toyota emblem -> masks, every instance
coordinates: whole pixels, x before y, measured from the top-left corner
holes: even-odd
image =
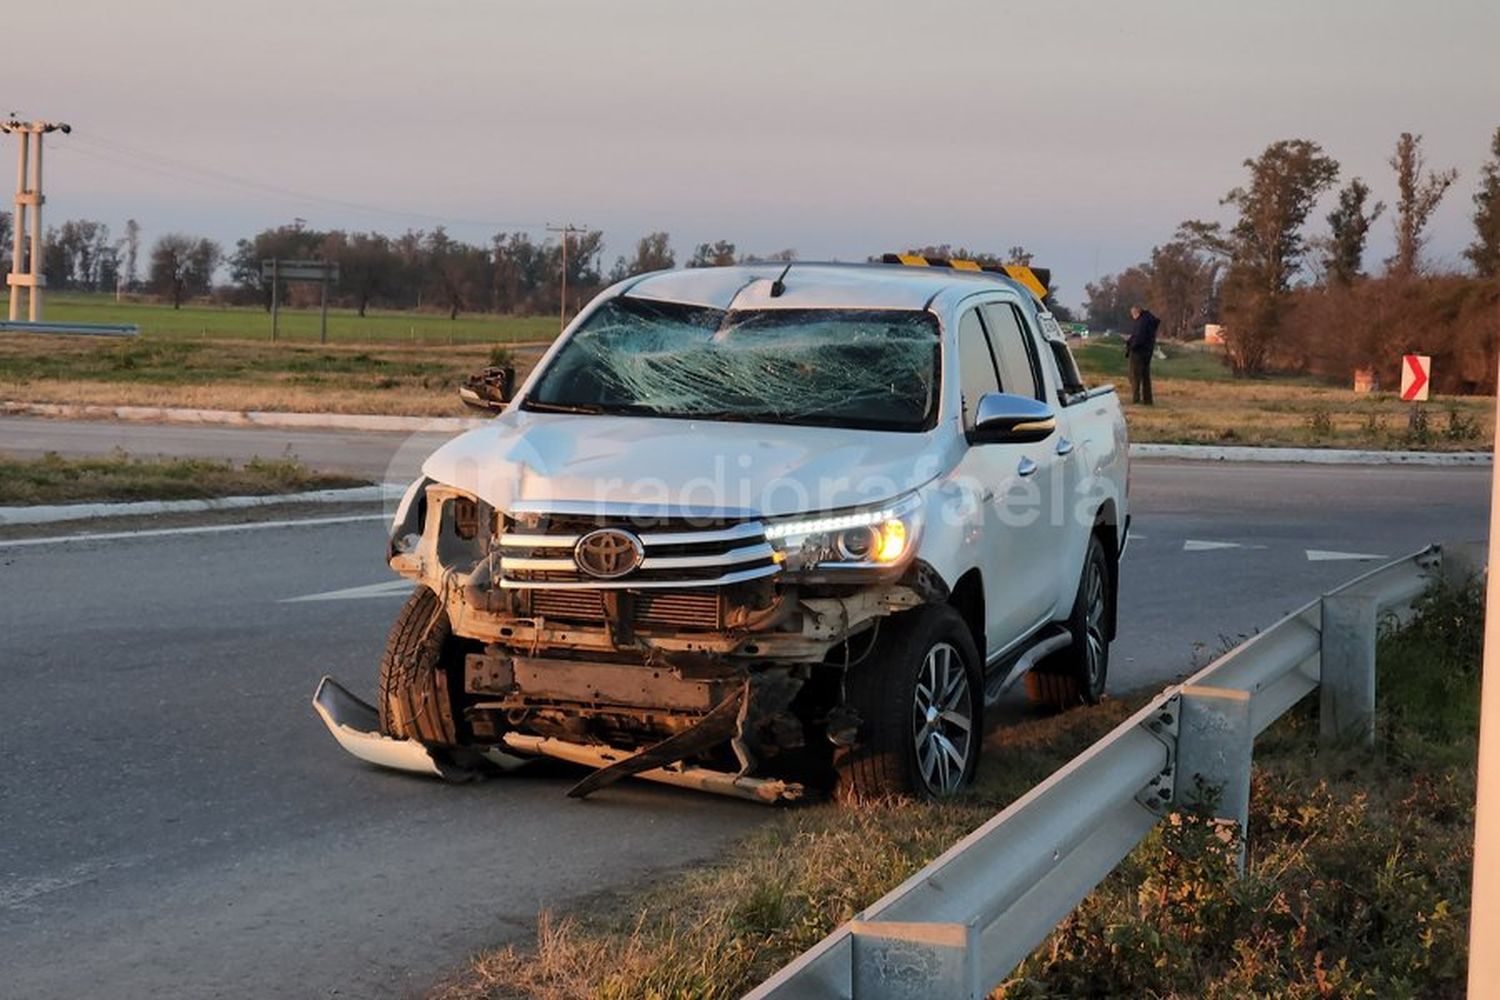
[[[644,553],[640,540],[630,532],[612,528],[606,528],[589,532],[579,540],[574,549],[575,563],[582,572],[595,578],[610,579],[621,577],[636,569],[642,561]]]

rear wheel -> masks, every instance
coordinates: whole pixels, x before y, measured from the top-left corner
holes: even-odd
[[[1111,579],[1107,554],[1099,536],[1091,535],[1075,601],[1067,623],[1071,639],[1069,646],[1047,658],[1026,676],[1027,691],[1033,701],[1060,710],[1083,704],[1097,704],[1102,699],[1107,679],[1109,651],[1109,611],[1111,599]]]
[[[462,742],[461,721],[458,700],[463,684],[462,649],[452,635],[447,615],[435,593],[427,587],[419,587],[402,607],[390,632],[380,667],[378,708],[381,733],[395,738],[412,739],[428,744],[454,746]]]
[[[865,663],[851,669],[845,680],[845,700],[861,719],[857,743],[842,752],[837,761],[841,795],[861,799],[908,793],[936,799],[957,794],[973,780],[982,738],[982,697],[977,652],[967,625],[953,608],[935,604],[892,619],[881,648]]]

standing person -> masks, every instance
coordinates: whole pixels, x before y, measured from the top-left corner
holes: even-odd
[[[1132,402],[1149,406],[1154,405],[1150,369],[1156,346],[1156,332],[1160,323],[1159,318],[1139,305],[1133,305],[1129,312],[1135,327],[1126,341],[1126,351],[1129,362],[1129,374],[1132,390]]]

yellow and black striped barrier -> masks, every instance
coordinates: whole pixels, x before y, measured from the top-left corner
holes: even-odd
[[[1050,280],[1050,269],[1011,264],[986,264],[971,260],[953,259],[910,254],[887,253],[881,257],[882,263],[943,268],[967,271],[979,271],[1002,274],[1018,282],[1040,300],[1046,297]]]

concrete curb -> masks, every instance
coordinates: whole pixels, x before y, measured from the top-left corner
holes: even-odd
[[[391,484],[357,488],[313,491],[293,494],[246,496],[168,501],[149,501],[0,507],[0,527],[54,523],[108,517],[217,511],[291,504],[370,503],[401,497],[405,487]]]
[[[1349,465],[1492,466],[1491,452],[1427,452],[1236,446],[1231,447],[1139,443],[1130,445],[1130,456],[1135,459],[1159,458],[1230,463],[1275,463]]]
[[[68,419],[93,419],[169,423],[196,423],[222,426],[297,429],[324,429],[387,432],[459,432],[483,425],[486,418],[432,417],[358,414],[220,410],[159,407],[35,403],[6,401],[0,403],[0,414]]]
[[[92,419],[176,423],[196,423],[222,426],[298,429],[320,429],[404,433],[456,433],[485,425],[489,418],[423,417],[355,414],[217,410],[156,407],[0,402],[0,414],[70,419]],[[1139,443],[1130,445],[1130,457],[1144,459],[1158,458],[1235,463],[1274,463],[1364,465],[1487,466],[1493,463],[1490,452],[1436,452],[1161,444]]]

